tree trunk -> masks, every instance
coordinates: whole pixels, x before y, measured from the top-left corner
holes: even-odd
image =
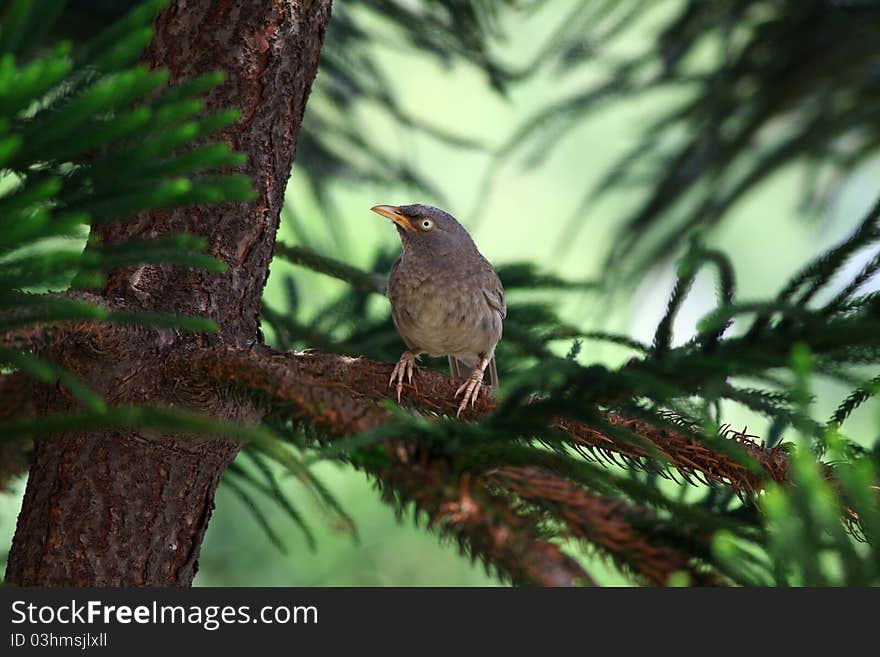
[[[227,79],[205,99],[208,112],[238,106],[242,117],[220,136],[249,158],[241,170],[253,178],[257,196],[255,202],[157,212],[96,230],[105,243],[187,230],[206,239],[210,252],[229,265],[223,274],[155,264],[111,272],[100,303],[130,310],[158,310],[209,316],[221,327],[216,335],[185,335],[172,330],[101,327],[99,338],[81,341],[73,328],[58,330],[45,354],[79,375],[112,404],[129,403],[182,406],[239,422],[259,422],[261,412],[238,396],[219,394],[215,389],[167,379],[161,367],[171,353],[178,355],[215,345],[248,346],[259,341],[259,308],[305,104],[315,75],[331,0],[176,0],[158,17],[155,37],[145,56],[151,66],[169,68],[174,82],[219,69]],[[38,440],[6,572],[6,581],[18,585],[79,586],[185,586],[192,583],[218,480],[239,449],[238,443],[220,439],[203,439],[138,430],[119,430],[100,433],[74,433]],[[36,401],[41,412],[69,408],[69,400],[56,388],[41,390]]]

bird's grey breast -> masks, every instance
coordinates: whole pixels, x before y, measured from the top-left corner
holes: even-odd
[[[388,296],[391,303],[393,320],[399,332],[410,348],[418,349],[433,355],[455,355],[470,363],[479,354],[491,353],[501,336],[502,328],[503,310],[498,308],[498,294],[503,306],[503,293],[494,270],[481,256],[464,263],[454,256],[428,259],[409,257],[405,251],[392,268],[388,286]]]

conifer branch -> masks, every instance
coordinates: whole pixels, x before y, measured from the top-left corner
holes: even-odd
[[[537,515],[520,512],[507,496],[491,492],[485,477],[454,473],[448,462],[440,457],[411,461],[407,458],[399,458],[406,453],[398,450],[398,458],[390,460],[385,467],[364,469],[376,476],[384,500],[395,502],[398,507],[407,502],[412,502],[418,511],[427,514],[429,525],[443,535],[454,539],[462,551],[480,559],[517,585],[553,587],[595,585],[593,580],[574,559],[565,554],[558,546],[542,537]],[[389,455],[394,451],[395,445],[386,445]]]
[[[756,495],[766,479],[786,484],[788,477],[788,456],[779,446],[771,448],[755,441],[757,437],[725,427],[724,437],[734,442],[760,465],[763,472],[752,471],[742,463],[682,432],[654,426],[644,421],[624,417],[611,413],[607,418],[611,424],[624,427],[656,449],[689,483],[692,478],[703,484],[719,483],[733,490],[738,494]],[[637,445],[616,440],[604,433],[583,423],[560,420],[556,425],[570,434],[574,441],[574,448],[584,456],[616,462],[617,457],[630,461],[640,461],[654,457],[651,453]]]
[[[543,468],[506,466],[476,473],[457,472],[454,457],[404,437],[382,441],[383,459],[357,465],[376,477],[385,498],[399,503],[411,502],[430,519],[430,524],[459,543],[465,551],[491,565],[516,583],[536,585],[591,583],[590,578],[577,563],[542,536],[540,519],[548,510],[564,523],[571,535],[591,542],[649,583],[664,584],[672,572],[685,571],[694,583],[713,584],[722,582],[699,565],[685,559],[686,551],[658,540],[660,521],[645,509],[596,494]],[[155,375],[165,380],[172,396],[183,399],[215,394],[245,394],[269,411],[318,429],[324,442],[371,431],[391,421],[394,415],[382,402],[389,399],[388,379],[393,364],[318,352],[277,352],[265,347],[192,346],[173,350]],[[764,472],[756,472],[688,433],[607,412],[604,420],[645,440],[646,449],[582,422],[557,419],[552,427],[566,431],[574,448],[585,456],[629,460],[643,464],[661,454],[685,479],[720,483],[741,495],[756,495],[765,480],[788,481],[788,455],[779,448],[767,448],[743,432],[725,431],[725,436],[759,463]],[[420,368],[414,386],[405,388],[402,406],[422,416],[452,415],[458,407],[453,396],[455,385],[448,377]],[[64,326],[64,342],[102,343],[108,339],[107,328],[93,322]],[[492,400],[483,398],[461,415],[467,421],[490,415],[496,406]],[[112,333],[139,330],[115,325]],[[538,510],[523,510],[522,501]]]
[[[414,446],[403,441],[386,441],[383,446],[386,458],[380,463],[361,466],[376,477],[385,498],[400,503],[413,502],[417,510],[428,515],[430,525],[457,541],[462,550],[481,559],[517,584],[537,586],[569,586],[594,582],[575,560],[541,537],[534,519],[518,513],[505,498],[489,491],[481,478],[456,475],[445,458],[416,453]],[[182,387],[191,381],[201,386],[210,380],[258,394],[275,412],[302,419],[338,438],[375,428],[390,418],[390,413],[375,402],[385,396],[391,365],[336,355],[309,353],[287,353],[226,348],[200,350],[169,361],[167,373]],[[419,398],[452,414],[457,406],[446,399],[450,382],[432,373],[420,387]]]
[[[375,476],[387,500],[410,501],[429,515],[430,524],[455,537],[465,550],[478,554],[519,583],[547,585],[558,580],[563,558],[555,546],[534,536],[541,515],[519,511],[489,490],[496,489],[542,507],[551,507],[573,535],[597,545],[618,564],[627,567],[650,584],[665,585],[673,572],[684,571],[695,584],[721,585],[724,578],[694,562],[692,555],[658,538],[671,531],[647,509],[593,494],[561,476],[539,468],[502,467],[472,477],[465,472],[459,480],[446,455],[435,455],[402,441],[385,441],[382,447],[387,458],[382,465],[365,465],[365,469]],[[328,354],[295,352],[284,354],[225,348],[198,352],[185,366],[193,377],[220,380],[259,394],[275,411],[307,421],[338,437],[371,430],[391,418],[391,414],[375,402],[388,397],[387,377],[392,365]],[[707,477],[725,483],[738,491],[755,492],[761,479],[732,460],[684,436],[611,415],[611,422],[620,422],[654,442],[682,469],[704,467]],[[457,407],[451,395],[454,385],[444,376],[421,370],[415,390],[407,389],[406,405],[427,413],[453,413]],[[732,438],[760,456],[764,450],[747,436],[737,434]],[[471,418],[489,413],[495,405],[483,399],[468,413]],[[573,437],[598,439],[600,434],[582,425],[574,425]],[[606,437],[607,444],[593,443],[595,448],[610,451],[619,444]],[[778,467],[771,457],[780,453],[770,449],[764,460]],[[633,458],[647,455],[633,452]]]
[[[386,282],[384,275],[364,271],[338,260],[320,254],[306,247],[294,245],[289,245],[279,241],[275,245],[275,255],[283,258],[287,261],[347,282],[354,288],[363,291],[384,294]]]
[[[273,404],[285,403],[301,416],[307,408],[312,423],[347,435],[367,430],[390,415],[376,403],[389,397],[387,382],[392,365],[365,359],[314,352],[291,352],[283,355],[270,350],[222,349],[197,353],[203,378],[216,381],[235,381],[238,386],[263,396]],[[740,494],[755,495],[765,478],[781,483],[787,482],[788,457],[780,447],[768,448],[755,441],[755,437],[728,429],[725,437],[734,441],[761,466],[765,474],[753,472],[740,462],[684,433],[654,426],[646,422],[609,413],[608,421],[633,433],[654,448],[686,479],[694,478],[701,483],[712,481],[725,485]],[[656,455],[637,445],[620,441],[587,424],[560,418],[553,425],[571,435],[573,446],[582,456],[615,462],[619,459],[643,461]],[[449,378],[423,369],[418,374],[418,389],[405,388],[404,404],[423,413],[452,414],[458,409],[451,395],[455,387]],[[473,420],[490,414],[496,408],[491,399],[483,398],[462,413],[462,419]],[[33,341],[38,342],[44,331],[57,329],[57,325],[45,324],[41,330],[31,330]],[[97,324],[79,324],[75,331],[100,331]],[[364,405],[353,400],[370,401]]]
[[[641,580],[655,586],[666,586],[674,573],[685,572],[691,584],[716,586],[727,584],[722,577],[707,567],[698,563],[693,554],[679,547],[684,542],[696,544],[700,553],[708,554],[707,541],[684,536],[667,522],[658,518],[651,510],[610,497],[597,495],[553,472],[535,467],[500,467],[485,474],[489,482],[529,503],[547,511],[565,524],[571,537],[588,541],[620,567],[634,573]]]
[[[389,398],[388,378],[393,365],[366,359],[314,352],[292,352],[282,354],[266,349],[260,351],[223,348],[199,352],[187,367],[195,367],[189,375],[206,380],[224,381],[261,396],[275,409],[281,404],[295,417],[308,416],[311,423],[342,436],[369,430],[392,416],[377,403]],[[753,436],[727,429],[724,436],[740,447],[762,467],[764,473],[753,471],[735,459],[682,432],[653,426],[646,422],[608,413],[607,422],[629,430],[662,455],[683,477],[705,483],[712,481],[725,485],[739,494],[756,495],[766,478],[781,483],[787,482],[788,457],[780,447],[769,448],[757,442]],[[617,457],[639,461],[656,456],[646,449],[616,439],[589,425],[559,418],[553,426],[570,434],[572,446],[584,456],[612,460]],[[423,369],[417,373],[416,387],[404,387],[403,405],[424,414],[454,414],[458,408],[453,396],[456,386],[448,377]],[[490,415],[496,404],[485,396],[462,413],[462,420],[473,420]]]

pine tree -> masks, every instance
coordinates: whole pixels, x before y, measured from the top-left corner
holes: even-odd
[[[450,539],[510,582],[526,585],[592,584],[583,561],[562,548],[565,542],[597,551],[638,583],[656,585],[868,585],[880,583],[878,449],[867,450],[844,434],[847,417],[877,391],[880,377],[863,373],[880,362],[880,300],[860,290],[880,267],[876,256],[837,293],[827,292],[853,254],[880,240],[880,201],[849,237],[804,266],[773,299],[741,301],[731,260],[682,227],[714,225],[738,197],[783,163],[802,157],[824,166],[843,136],[861,138],[844,168],[873,152],[871,69],[879,10],[871,3],[845,12],[834,3],[684,1],[652,49],[617,66],[606,84],[542,111],[501,149],[500,159],[585,117],[597,101],[695,78],[696,96],[663,123],[691,126],[691,138],[668,156],[664,136],[650,126],[640,149],[609,173],[608,183],[622,184],[644,158],[662,171],[647,202],[621,229],[617,285],[629,285],[660,254],[679,246],[677,281],[651,344],[564,324],[550,302],[534,302],[534,290],[581,291],[596,285],[549,275],[526,263],[498,267],[511,301],[500,356],[506,386],[497,401],[483,399],[457,421],[449,377],[424,369],[399,406],[389,400],[387,381],[400,344],[388,317],[367,312],[369,297],[382,293],[390,254],[379,254],[370,272],[303,245],[274,243],[294,152],[326,204],[322,184],[339,177],[398,177],[431,189],[402,163],[370,167],[383,155],[359,135],[348,113],[318,113],[300,129],[320,57],[323,74],[314,88],[344,108],[358,98],[379,98],[399,122],[417,123],[398,106],[367,50],[370,33],[359,13],[329,3],[249,2],[249,12],[224,13],[208,1],[140,5],[96,37],[71,45],[47,46],[62,2],[14,0],[5,3],[0,41],[0,214],[9,227],[0,240],[0,359],[0,430],[4,479],[31,460],[28,485],[5,577],[15,585],[189,585],[221,477],[249,506],[272,540],[278,541],[261,508],[272,499],[308,534],[309,529],[276,476],[280,467],[295,476],[344,522],[357,525],[309,469],[316,459],[333,459],[369,473],[387,502]],[[382,15],[421,48],[441,57],[463,57],[482,67],[493,87],[503,91],[530,73],[506,67],[489,48],[506,2],[381,2]],[[576,8],[533,66],[560,66],[591,54],[578,47],[588,27],[611,40],[642,3],[595,1]],[[308,324],[300,318],[295,277],[284,310],[261,303],[272,256],[348,283]],[[700,269],[716,274],[718,303],[687,342],[674,347],[671,329]],[[811,412],[811,387],[817,373],[849,383],[852,389],[832,417],[818,421]],[[792,44],[809,50],[808,35],[835,48],[829,60],[852,62],[844,76],[832,61],[821,76],[802,59],[773,59]],[[732,430],[722,414],[722,402],[738,403],[773,420],[772,437]],[[634,356],[616,370],[583,361],[581,344],[598,340],[624,345]],[[797,115],[790,132],[758,155],[746,152],[749,137],[783,113]],[[686,55],[712,37],[725,45],[714,70],[692,72]],[[789,90],[778,82],[790,61],[806,67]],[[833,92],[841,99],[818,113],[810,102]],[[660,230],[661,241],[641,248],[647,228]],[[259,321],[273,330],[274,349],[263,344]]]

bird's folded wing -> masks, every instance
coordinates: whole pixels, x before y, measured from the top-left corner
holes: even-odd
[[[500,315],[502,319],[506,318],[506,305],[503,288],[496,275],[491,284],[483,286],[482,291],[490,307],[497,311]]]

